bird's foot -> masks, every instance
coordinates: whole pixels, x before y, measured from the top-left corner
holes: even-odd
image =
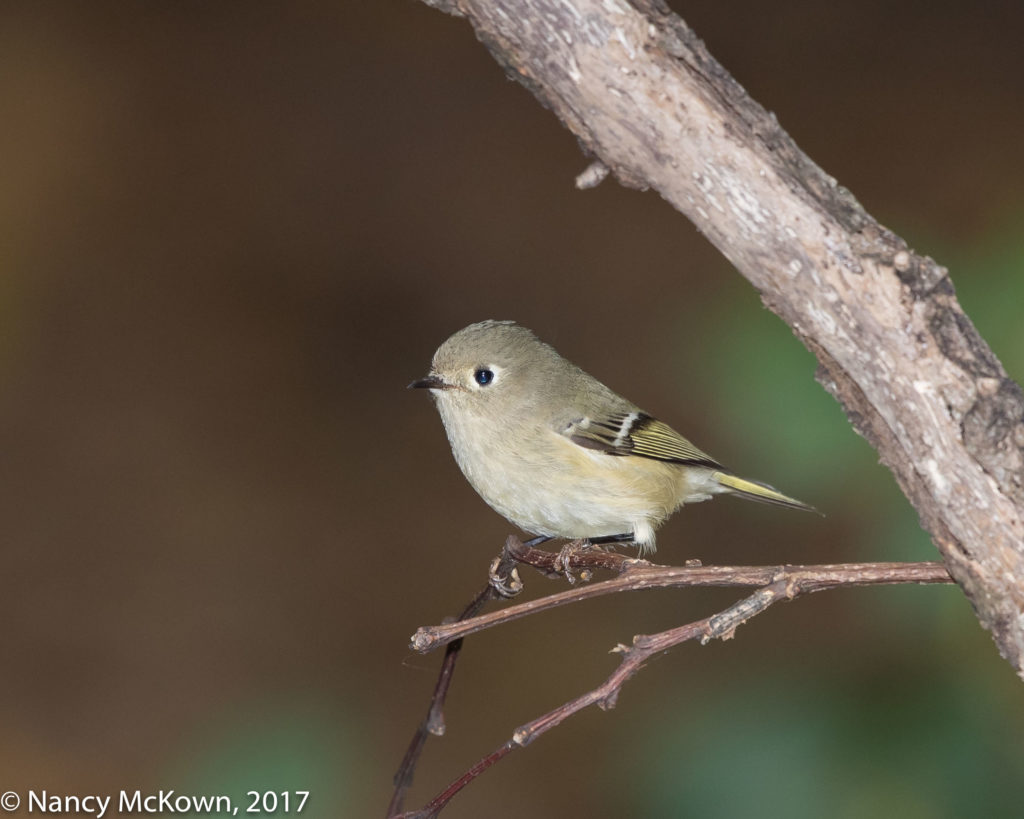
[[[578,539],[566,543],[559,551],[554,561],[553,570],[555,574],[565,577],[569,584],[574,584],[578,578],[573,573],[571,565],[573,556],[579,552],[595,548],[589,540]],[[585,582],[591,580],[592,574],[591,569],[583,569],[579,574],[579,579]]]
[[[499,555],[491,562],[488,573],[488,583],[501,598],[509,599],[518,595],[523,590],[524,585],[515,566],[510,567],[507,573],[503,572],[503,556]]]

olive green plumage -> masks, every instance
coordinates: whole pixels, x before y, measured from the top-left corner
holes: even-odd
[[[565,359],[527,329],[509,321],[484,321],[462,329],[444,342],[434,355],[430,374],[409,386],[431,389],[456,459],[469,482],[490,506],[529,534],[589,539],[622,535],[635,541],[644,552],[655,550],[655,530],[682,505],[725,493],[798,509],[813,508],[764,484],[736,476],[667,425],[655,419]]]

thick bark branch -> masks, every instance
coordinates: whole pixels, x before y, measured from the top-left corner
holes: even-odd
[[[691,220],[756,287],[766,303],[820,359],[819,381],[841,402],[855,428],[870,441],[891,470],[1005,658],[1024,676],[1024,398],[959,306],[945,269],[910,250],[904,241],[874,221],[853,197],[804,155],[774,119],[744,92],[679,17],[658,0],[423,0],[429,4],[468,18],[480,39],[504,68],[558,115],[586,149],[628,186],[654,189]]]

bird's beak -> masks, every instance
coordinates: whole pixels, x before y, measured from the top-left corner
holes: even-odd
[[[432,374],[414,381],[407,386],[407,389],[434,389],[445,390],[453,387],[438,376]]]

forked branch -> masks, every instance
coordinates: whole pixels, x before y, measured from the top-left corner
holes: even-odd
[[[417,630],[412,647],[421,652],[448,645],[448,651],[428,714],[438,713],[451,676],[452,648],[460,645],[465,636],[520,617],[605,594],[682,586],[754,586],[758,589],[717,614],[654,635],[635,635],[630,646],[618,645],[615,650],[622,656],[618,667],[600,686],[515,729],[510,739],[476,763],[421,809],[397,815],[426,735],[429,716],[415,736],[396,779],[396,789],[388,815],[411,819],[432,819],[468,784],[515,749],[525,746],[580,711],[595,704],[604,709],[614,707],[623,685],[653,656],[688,640],[730,639],[740,625],[779,601],[826,589],[854,586],[909,583],[926,584],[953,582],[942,563],[886,563],[753,567],[660,566],[599,550],[577,549],[559,555],[529,547],[510,535],[499,562],[507,568],[514,560],[545,571],[589,572],[596,568],[616,570],[615,577],[479,616]]]

